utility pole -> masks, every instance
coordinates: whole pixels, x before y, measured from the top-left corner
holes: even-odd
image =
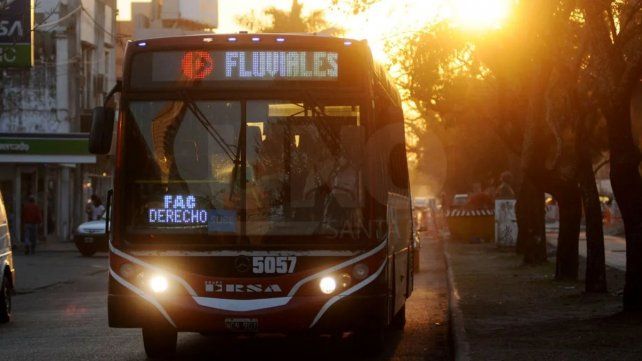
[[[69,80],[68,89],[69,98],[68,108],[70,124],[70,130],[73,132],[80,132],[80,87],[79,80],[82,67],[82,56],[80,28],[81,28],[80,21],[82,15],[82,11],[77,11],[71,18],[67,29],[68,47],[68,82]],[[68,12],[76,10],[81,4],[81,0],[67,0]]]
[[[81,130],[80,119],[81,97],[84,95],[80,85],[81,73],[85,66],[89,66],[89,64],[83,64],[83,57],[81,45],[81,20],[83,16],[83,12],[81,8],[72,17],[72,22],[70,26],[69,57],[72,61],[70,64],[69,83],[70,99],[69,106],[71,126],[71,132],[78,132]],[[67,177],[68,186],[64,190],[70,193],[67,198],[67,212],[68,222],[65,232],[65,240],[71,235],[72,228],[82,217],[78,215],[83,211],[80,209],[81,193],[83,180],[82,175],[82,164],[77,164],[72,175],[69,168],[63,168],[63,177]],[[81,0],[68,0],[72,12],[82,6]],[[89,79],[84,79],[86,85]]]
[[[68,121],[69,127],[68,132],[80,132],[80,94],[79,79],[81,67],[80,28],[80,22],[81,12],[77,10],[81,4],[80,0],[60,0],[59,19],[73,12],[72,16],[61,25],[60,32],[56,40],[57,61],[61,66],[57,67],[56,85],[57,91],[57,106],[60,111],[60,116]],[[64,240],[68,239],[73,221],[73,210],[74,206],[72,188],[73,184],[70,166],[62,166],[57,169],[60,173],[56,189],[57,209],[56,231],[58,238]]]

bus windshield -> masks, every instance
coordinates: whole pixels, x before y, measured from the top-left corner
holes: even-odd
[[[160,236],[180,242],[186,241],[230,243],[300,242],[315,243],[329,241],[346,242],[345,230],[358,229],[363,217],[364,198],[362,161],[365,133],[358,102],[318,103],[312,99],[297,101],[265,100],[193,100],[184,93],[173,100],[129,101],[125,130],[124,181],[126,189],[125,230],[131,240]],[[313,239],[302,236],[318,236]]]

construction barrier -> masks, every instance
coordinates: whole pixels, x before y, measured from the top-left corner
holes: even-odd
[[[452,240],[465,241],[489,241],[494,240],[495,226],[495,219],[494,210],[487,209],[477,210],[454,209],[446,212],[446,218]]]

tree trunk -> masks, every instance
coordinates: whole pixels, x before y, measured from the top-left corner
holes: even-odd
[[[624,311],[635,312],[642,312],[642,179],[639,172],[639,165],[640,155],[632,136],[631,127],[631,115],[629,102],[622,101],[612,106],[605,114],[608,124],[609,144],[611,159],[611,169],[610,176],[615,197],[621,213],[625,229],[626,243],[626,273],[623,300]]]
[[[524,179],[518,198],[517,206],[518,238],[517,248],[519,252],[524,254],[524,264],[534,265],[540,264],[546,261],[547,257],[545,232],[544,195],[543,191],[539,190],[532,181],[528,179]]]
[[[531,265],[536,265],[546,262],[547,258],[547,247],[545,225],[545,215],[544,192],[540,190],[535,189],[532,195],[532,201],[533,203],[530,211],[532,224],[531,225],[531,235],[526,244],[524,255],[524,263]]]
[[[601,80],[603,86],[597,88],[597,101],[607,122],[611,168],[610,177],[613,190],[624,222],[626,241],[626,272],[623,300],[624,312],[642,312],[642,178],[639,171],[640,155],[632,134],[631,119],[631,101],[633,88],[638,84],[642,70],[642,58],[625,54],[626,48],[619,44],[614,44],[606,23],[604,3],[595,1],[584,1],[588,28],[592,37],[591,42],[593,49],[592,55],[604,76]]]
[[[570,184],[557,194],[560,218],[558,242],[556,256],[556,279],[561,280],[577,280],[578,276],[579,255],[578,253],[581,216],[581,199],[578,185]]]
[[[586,232],[587,250],[585,280],[585,292],[607,292],[605,261],[604,239],[601,206],[599,199],[599,195],[590,158],[590,150],[584,148],[579,156],[578,171],[582,201],[586,222]]]
[[[538,179],[544,166],[544,160],[541,150],[545,147],[541,121],[545,118],[546,101],[545,103],[546,90],[551,77],[551,66],[547,63],[541,63],[535,66],[533,79],[530,85],[530,94],[525,122],[524,139],[522,144],[521,165],[524,176],[520,192],[521,203],[518,210],[518,243],[516,247],[516,252],[524,254],[524,261],[528,264],[538,264],[546,261],[545,213],[544,204],[544,194],[539,185]],[[519,223],[521,218],[523,225]]]
[[[529,217],[528,211],[530,208],[529,196],[526,184],[529,180],[524,179],[517,195],[517,199],[515,208],[516,214],[516,219],[518,227],[518,235],[517,235],[515,251],[518,254],[524,254],[526,240],[530,231],[530,225],[531,221]]]

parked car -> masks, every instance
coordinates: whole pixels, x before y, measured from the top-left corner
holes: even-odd
[[[426,197],[415,197],[413,200],[413,209],[423,209],[428,208],[429,204],[429,199]]]
[[[453,200],[451,205],[451,209],[460,209],[464,207],[468,202],[469,197],[468,194],[458,194],[454,195]]]
[[[6,323],[10,321],[11,317],[11,297],[15,287],[15,271],[12,253],[12,246],[7,215],[2,196],[0,192],[0,277],[0,323]]]
[[[98,220],[90,221],[80,224],[73,236],[75,245],[83,256],[88,257],[92,256],[97,252],[108,252],[108,237],[106,233],[106,221],[104,217]]]

